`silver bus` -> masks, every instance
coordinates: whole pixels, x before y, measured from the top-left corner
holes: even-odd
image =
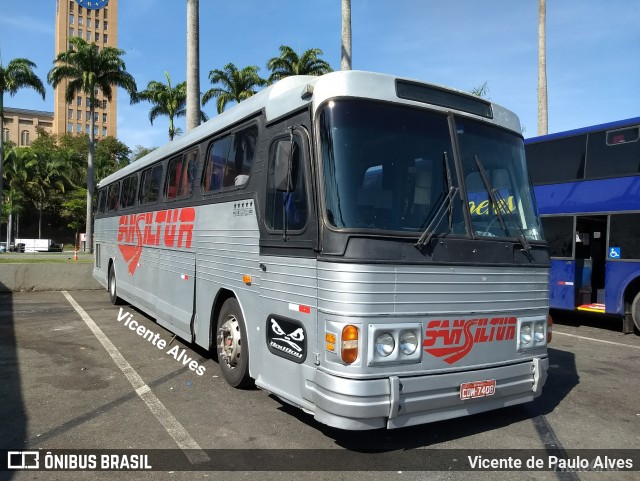
[[[513,113],[487,101],[462,92],[382,74],[350,71],[315,77],[288,77],[99,182],[95,227],[95,278],[107,288],[112,302],[123,300],[152,315],[159,324],[184,340],[215,352],[225,381],[236,388],[254,384],[313,415],[318,422],[344,429],[396,428],[472,414],[529,401],[539,395],[546,378],[551,321],[548,312],[549,259],[527,170],[519,120]]]

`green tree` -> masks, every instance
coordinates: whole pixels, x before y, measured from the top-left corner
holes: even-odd
[[[95,159],[95,164],[96,179],[99,180],[104,178],[125,166],[129,164],[129,158],[131,151],[125,144],[112,137],[106,137],[98,142],[96,146]]]
[[[312,75],[319,76],[333,71],[328,62],[317,57],[323,54],[321,49],[315,48],[306,50],[300,57],[290,46],[282,45],[280,48],[281,56],[272,58],[267,62],[267,68],[272,72],[268,80],[269,84],[275,82],[289,76],[298,75]]]
[[[176,128],[174,124],[174,119],[186,115],[186,103],[187,97],[186,86],[186,82],[182,82],[172,87],[169,74],[165,71],[165,76],[167,80],[166,84],[156,81],[149,82],[145,90],[138,92],[137,98],[141,100],[145,100],[149,102],[153,105],[149,113],[149,119],[152,125],[154,120],[159,116],[169,116],[169,141],[173,140],[176,134]]]
[[[61,157],[43,152],[34,152],[35,161],[33,165],[32,176],[29,186],[29,194],[38,212],[38,238],[40,239],[42,235],[42,214],[44,209],[52,205],[56,202],[56,193],[64,193],[67,187],[73,187],[68,175],[70,165]]]
[[[228,63],[223,70],[215,69],[210,71],[209,78],[212,84],[220,84],[221,86],[209,89],[203,96],[202,101],[202,107],[210,100],[217,97],[217,112],[222,113],[229,102],[240,102],[252,96],[257,92],[256,88],[264,86],[268,83],[258,75],[259,67],[255,66],[248,66],[239,71],[233,63]]]
[[[74,190],[68,198],[62,205],[61,216],[68,220],[67,226],[75,230],[75,247],[79,245],[78,238],[79,230],[86,222],[86,189],[80,188]]]
[[[154,120],[159,116],[164,115],[169,116],[169,140],[172,141],[176,135],[179,135],[180,129],[174,125],[174,119],[180,117],[185,116],[186,112],[187,92],[187,82],[182,82],[172,87],[169,74],[165,72],[167,82],[166,84],[156,81],[149,82],[146,89],[137,93],[137,100],[146,100],[153,104],[149,114],[149,119],[152,125]],[[200,109],[200,120],[204,121],[208,120],[206,116]]]
[[[44,101],[45,95],[45,89],[42,82],[33,70],[37,65],[30,60],[23,58],[17,58],[10,61],[5,68],[0,61],[0,206],[3,202],[2,196],[3,188],[3,172],[4,150],[4,142],[2,141],[4,132],[4,119],[3,115],[4,97],[5,91],[12,96],[16,94],[19,89],[26,88],[31,88],[37,91],[41,95]]]
[[[486,98],[489,93],[488,83],[486,80],[484,83],[476,87],[472,88],[470,92],[471,94],[482,98]]]
[[[86,231],[90,252],[93,252],[93,227],[92,222],[93,212],[95,131],[94,130],[95,123],[96,91],[100,92],[110,101],[112,97],[113,86],[124,88],[134,100],[137,89],[134,78],[127,72],[125,64],[121,57],[125,52],[120,49],[106,46],[101,49],[94,43],[88,43],[79,37],[71,37],[69,41],[72,46],[68,51],[60,53],[54,61],[55,66],[51,69],[48,75],[48,80],[54,88],[66,80],[65,97],[66,102],[71,103],[78,93],[83,93],[90,101],[90,118],[89,149],[87,165],[87,178]]]
[[[7,234],[7,246],[9,246],[12,238],[12,223],[13,214],[19,212],[23,209],[25,196],[33,184],[33,171],[37,161],[33,150],[29,147],[16,147],[6,152],[5,157],[5,167],[3,174],[8,186],[9,191],[7,197],[8,211]]]
[[[130,157],[130,162],[132,162],[136,161],[150,153],[156,149],[158,147],[150,147],[150,148],[139,145],[136,145],[136,146],[132,153]]]

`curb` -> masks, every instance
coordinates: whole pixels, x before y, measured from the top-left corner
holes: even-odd
[[[18,264],[7,263],[0,265],[0,292],[32,291],[87,290],[104,288],[92,277],[93,263],[28,263]]]

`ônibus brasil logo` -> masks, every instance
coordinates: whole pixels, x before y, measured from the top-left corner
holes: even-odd
[[[195,218],[195,208],[174,209],[121,216],[119,220],[118,235],[118,246],[127,265],[129,273],[133,275],[138,265],[143,246],[159,246],[183,248],[190,249],[192,242],[192,234]]]
[[[493,318],[482,318],[466,320],[433,320],[428,322],[423,343],[424,351],[432,355],[441,358],[449,364],[453,364],[467,355],[476,343],[511,340],[515,338],[517,321],[515,317],[495,317]]]

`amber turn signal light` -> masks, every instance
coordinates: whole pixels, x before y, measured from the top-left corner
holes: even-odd
[[[351,325],[347,325],[342,329],[341,346],[341,356],[343,361],[347,364],[351,364],[356,361],[358,354],[358,327]]]

